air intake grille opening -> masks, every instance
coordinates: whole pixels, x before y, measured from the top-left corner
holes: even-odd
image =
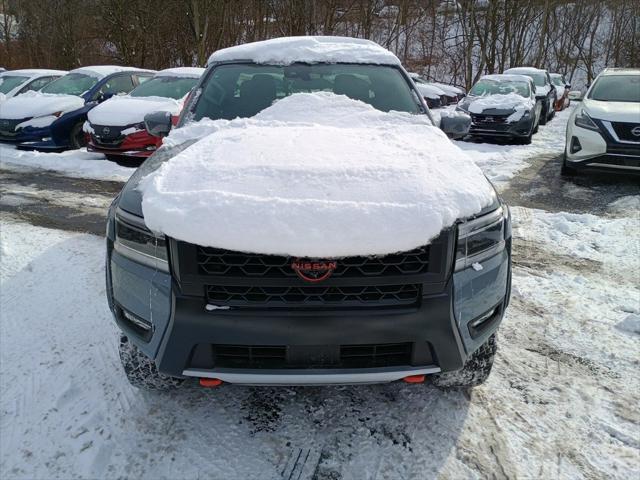
[[[265,286],[261,287],[253,286],[233,286],[211,285],[206,287],[207,301],[217,305],[259,307],[263,306],[274,307],[312,307],[321,306],[360,307],[369,305],[382,306],[406,306],[418,304],[421,289],[419,284],[406,284],[402,285],[346,286]]]

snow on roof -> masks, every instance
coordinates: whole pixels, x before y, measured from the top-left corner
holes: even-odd
[[[513,74],[491,74],[487,75],[481,76],[481,80],[490,80],[498,82],[525,82],[528,84],[532,81],[531,78],[523,75]]]
[[[506,69],[504,73],[520,73],[518,72],[525,73],[544,73],[546,70],[533,67],[516,67],[512,68]]]
[[[327,92],[296,94],[280,100],[251,119],[206,121],[211,134],[194,143],[142,180],[142,208],[146,224],[153,230],[195,244],[248,252],[327,258],[357,255],[384,254],[412,249],[426,244],[457,220],[476,214],[494,201],[494,191],[478,166],[424,116],[395,112],[383,113],[367,104]]]
[[[299,36],[297,37],[285,37],[250,43],[223,49],[215,52],[209,57],[208,63],[237,60],[249,60],[256,63],[267,64],[288,65],[296,62],[313,63],[364,63],[398,65],[400,61],[394,54],[372,41],[348,37],[328,36]]]
[[[155,71],[146,69],[142,69],[135,67],[120,66],[110,65],[97,65],[93,66],[87,66],[72,70],[70,73],[80,73],[100,78],[119,72],[131,71],[150,72],[154,73]]]
[[[206,68],[192,67],[176,67],[162,70],[157,72],[154,76],[167,76],[176,77],[199,78],[204,72]]]
[[[59,75],[64,75],[69,72],[65,71],[48,69],[20,69],[16,70],[2,71],[0,75],[6,75],[29,76],[27,77],[36,76]]]

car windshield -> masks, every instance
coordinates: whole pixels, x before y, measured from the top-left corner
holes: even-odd
[[[25,76],[7,75],[2,75],[0,78],[0,93],[6,94],[25,81],[29,78]]]
[[[134,97],[147,97],[154,96],[172,98],[177,100],[182,98],[194,87],[198,80],[197,78],[162,76],[157,76],[147,81],[131,91],[130,95]]]
[[[589,93],[588,98],[600,101],[629,102],[640,102],[640,75],[606,75],[598,79]]]
[[[419,101],[400,71],[393,67],[377,65],[333,64],[295,64],[287,66],[275,66],[251,64],[229,64],[216,67],[209,75],[192,113],[195,121],[205,117],[213,119],[232,119],[238,117],[251,117],[269,106],[275,101],[295,93],[326,91],[345,95],[353,99],[367,103],[380,110],[387,111],[391,110],[415,113],[420,111]]]
[[[499,81],[484,79],[476,83],[470,91],[469,94],[473,96],[480,96],[515,93],[526,98],[530,97],[530,91],[529,84],[523,81]]]
[[[557,86],[561,86],[563,87],[565,86],[565,82],[564,82],[562,77],[560,76],[552,76],[551,79],[552,79],[552,83]]]
[[[56,94],[81,95],[92,87],[100,80],[96,77],[84,74],[76,73],[70,73],[50,83],[43,88],[42,88],[41,92],[45,93]]]
[[[515,71],[507,71],[503,73],[512,74],[518,74],[522,75],[527,76],[533,79],[535,86],[541,87],[546,85],[546,75],[543,73],[534,72],[530,71],[519,71],[513,70]]]

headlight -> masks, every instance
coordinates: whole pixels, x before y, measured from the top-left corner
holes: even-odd
[[[574,121],[575,125],[583,128],[598,131],[599,129],[598,127],[584,109],[580,109],[580,110],[576,116]]]
[[[501,252],[505,247],[505,225],[508,214],[508,210],[505,205],[488,214],[473,220],[458,224],[458,236],[456,248],[455,267],[455,271],[459,271],[472,265],[475,263],[479,263]]]
[[[114,249],[122,255],[127,257],[136,262],[167,272],[169,271],[166,243],[164,238],[156,236],[144,226],[142,221],[137,217],[126,213],[119,210],[116,215]]]

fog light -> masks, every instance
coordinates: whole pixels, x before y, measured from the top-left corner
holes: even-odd
[[[577,137],[573,136],[571,140],[570,149],[570,153],[574,154],[578,152],[583,149],[582,148],[579,140]]]
[[[52,137],[44,137],[43,136],[42,141],[48,141],[52,140]]]
[[[154,151],[156,150],[156,146],[155,145],[151,145],[146,147],[146,150],[150,151]]]
[[[488,319],[493,316],[494,313],[496,309],[496,307],[488,312],[482,315],[472,322],[470,325],[472,328],[476,328]]]
[[[131,313],[124,309],[121,309],[123,317],[137,327],[145,331],[150,331],[152,327],[151,323]]]

